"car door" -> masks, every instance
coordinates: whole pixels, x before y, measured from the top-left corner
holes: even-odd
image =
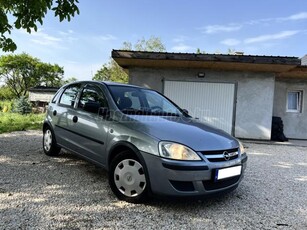
[[[102,109],[108,109],[108,104],[105,95],[100,87],[93,83],[85,85],[81,92],[80,97],[76,105],[72,118],[73,123],[70,127],[71,132],[74,134],[74,150],[89,159],[97,162],[104,165],[103,158],[103,154],[105,153],[107,137],[108,133],[109,125],[109,121],[98,112]]]
[[[70,130],[73,125],[74,107],[82,85],[79,83],[73,84],[67,86],[63,91],[57,104],[53,106],[51,113],[52,113],[52,120],[54,127],[55,134],[58,144],[68,149],[74,149],[75,138],[75,134]]]

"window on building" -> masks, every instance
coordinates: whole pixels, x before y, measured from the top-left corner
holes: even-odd
[[[299,91],[300,90],[296,91],[288,91],[287,98],[287,112],[294,112],[301,113],[302,111],[302,109],[303,91]]]

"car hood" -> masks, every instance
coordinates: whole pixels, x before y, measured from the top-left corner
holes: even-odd
[[[229,149],[238,147],[238,142],[235,138],[223,131],[215,128],[199,121],[199,120],[191,118],[170,116],[159,116],[127,115],[127,118],[130,122],[131,128],[140,132],[145,133],[158,139],[164,141],[170,141],[180,143],[185,145],[191,148],[196,151],[213,150],[218,150]]]

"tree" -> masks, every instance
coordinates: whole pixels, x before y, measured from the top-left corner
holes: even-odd
[[[53,65],[49,63],[44,63],[39,61],[36,65],[35,68],[35,77],[37,77],[37,79],[35,83],[33,84],[49,87],[58,87],[62,85],[62,81],[64,73],[64,72],[63,68],[56,64]]]
[[[102,68],[97,71],[93,78],[93,80],[112,81],[116,82],[127,83],[128,81],[128,76],[120,66],[111,58],[109,62],[109,63],[103,65]]]
[[[9,88],[16,97],[25,96],[27,93],[30,87],[39,86],[60,86],[61,84],[64,72],[63,68],[59,66],[41,62],[39,59],[30,56],[30,55],[23,53],[24,54],[12,55],[13,54],[0,57],[0,79],[4,81],[5,85]]]
[[[71,77],[67,79],[63,79],[61,82],[61,85],[63,85],[77,81],[77,78],[73,77]]]
[[[198,49],[197,47],[196,54],[205,54],[207,53],[203,50],[202,52],[199,47]]]
[[[1,86],[0,89],[0,101],[3,100],[11,100],[15,98],[15,96],[12,92],[8,86]]]
[[[141,39],[137,41],[138,42],[134,45],[134,49],[135,51],[139,51],[158,52],[162,52],[166,51],[166,49],[161,40],[159,37],[152,36],[147,40],[144,38]],[[132,50],[133,45],[129,42],[125,42],[124,41],[122,50]]]
[[[128,81],[128,76],[120,66],[111,58],[109,62],[103,65],[96,73],[93,78],[93,80],[113,81],[118,82],[127,83]],[[133,46],[131,42],[124,42],[123,45],[122,50],[132,50],[132,46],[134,49],[136,51],[160,52],[164,52],[167,50],[166,49],[162,42],[160,38],[152,36],[147,40],[143,38],[137,41],[137,43]]]
[[[29,34],[32,30],[37,31],[37,27],[38,23],[42,25],[43,24],[43,20],[49,10],[54,11],[54,16],[59,18],[60,22],[64,20],[70,21],[75,15],[80,13],[77,5],[79,2],[79,0],[27,0],[29,1],[21,0],[0,0],[0,48],[4,51],[14,51],[18,48],[15,43],[11,38],[7,37],[7,34],[10,34],[13,29],[25,29]]]

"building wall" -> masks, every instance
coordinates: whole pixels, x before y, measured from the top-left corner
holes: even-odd
[[[290,79],[292,80],[283,79],[285,80],[276,79],[275,88],[275,94],[274,103],[273,116],[277,116],[282,118],[284,125],[284,132],[285,136],[289,138],[300,139],[307,139],[307,115],[306,117],[307,111],[307,81],[301,80],[296,80]],[[303,96],[302,113],[287,112],[287,94],[289,90],[303,90]]]
[[[50,102],[53,97],[54,96],[56,92],[29,92],[29,101],[34,102],[39,101],[46,102]]]
[[[260,139],[269,140],[271,136],[271,126],[273,109],[274,91],[274,83],[275,79],[274,74],[268,73],[249,73],[207,70],[199,69],[159,69],[137,68],[129,69],[130,83],[141,86],[153,89],[163,93],[163,80],[175,80],[217,82],[223,82],[236,83],[237,87],[236,96],[237,101],[235,115],[235,136],[239,138]],[[197,76],[200,71],[205,73],[205,78],[198,78]]]

